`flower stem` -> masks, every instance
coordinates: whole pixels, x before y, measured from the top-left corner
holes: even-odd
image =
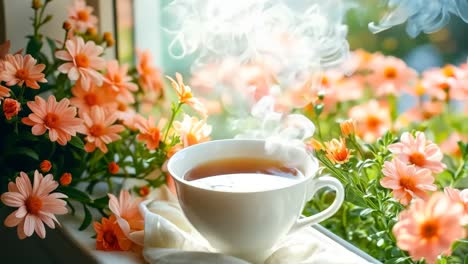
[[[177,106],[178,107],[173,108],[172,111],[171,117],[166,130],[163,138],[163,142],[165,142],[168,136],[170,128],[171,128],[174,121],[176,117],[180,111],[181,107],[184,104],[180,102],[179,102]]]

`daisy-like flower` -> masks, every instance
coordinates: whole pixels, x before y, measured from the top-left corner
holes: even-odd
[[[197,98],[193,97],[193,95],[190,87],[185,85],[183,82],[183,76],[178,73],[176,73],[176,78],[177,82],[168,76],[166,76],[171,82],[172,87],[173,87],[177,94],[179,102],[190,106],[204,118],[206,118],[207,114],[207,111],[205,107]]]
[[[161,138],[162,134],[161,132],[165,124],[165,120],[161,119],[157,125],[154,118],[150,116],[146,119],[138,115],[135,122],[135,127],[139,130],[139,134],[137,136],[137,140],[146,143],[146,147],[150,150],[154,150],[159,147],[160,141],[163,139]]]
[[[76,136],[77,132],[82,132],[84,128],[82,119],[76,117],[77,110],[75,107],[69,106],[70,103],[68,99],[64,98],[59,102],[57,102],[55,96],[49,96],[47,102],[43,98],[36,96],[34,101],[26,102],[32,112],[29,116],[22,119],[22,122],[27,125],[32,126],[32,134],[37,136],[42,135],[48,130],[49,139],[53,142],[57,141],[60,145],[66,145],[68,141],[70,141],[72,136]]]
[[[78,80],[83,89],[89,90],[93,82],[96,86],[101,86],[103,81],[103,76],[97,71],[105,68],[105,60],[98,56],[103,53],[103,48],[101,46],[97,46],[93,41],[84,42],[83,38],[79,37],[75,37],[66,41],[66,50],[60,50],[55,53],[55,56],[66,62],[58,68],[59,72],[67,74],[69,79],[74,81]]]
[[[186,147],[210,140],[209,134],[210,136],[212,129],[211,125],[207,125],[205,120],[199,120],[195,117],[191,117],[188,115],[184,114],[183,122],[175,121],[173,125],[175,132],[179,135],[184,147]]]
[[[27,173],[20,172],[20,176],[16,178],[15,183],[11,182],[8,185],[8,191],[1,195],[1,199],[4,204],[11,207],[19,208],[13,212],[5,219],[4,224],[8,227],[13,227],[17,226],[17,232],[19,239],[30,237],[35,231],[40,238],[45,238],[46,234],[44,223],[49,227],[54,229],[55,225],[54,221],[58,223],[55,215],[67,214],[66,202],[60,199],[68,197],[60,192],[50,193],[58,187],[58,183],[54,180],[51,174],[46,175],[45,177],[36,170],[34,173],[34,181],[32,185]]]
[[[74,0],[73,5],[68,8],[68,20],[71,25],[73,30],[81,33],[85,33],[88,29],[92,28],[96,28],[98,20],[97,17],[92,14],[94,9],[90,6],[88,6],[84,0]]]
[[[71,91],[73,96],[70,100],[71,104],[77,107],[80,112],[89,112],[93,106],[99,106],[110,109],[117,109],[117,103],[113,94],[108,92],[107,90],[102,87],[98,87],[92,83],[88,90],[84,89],[80,84],[81,83],[76,83],[74,87],[72,87]]]
[[[140,75],[139,79],[139,83],[146,93],[152,91],[157,93],[161,93],[163,85],[161,78],[161,71],[154,66],[152,57],[150,51],[146,50],[142,52],[137,50],[138,59],[137,70],[138,74]]]
[[[117,222],[126,237],[130,237],[130,232],[140,231],[144,229],[144,221],[142,216],[139,210],[139,205],[142,201],[142,198],[132,198],[130,194],[127,190],[121,190],[118,200],[113,194],[108,194],[109,198],[109,207],[112,212],[116,217]]]
[[[17,85],[21,86],[24,84],[28,87],[32,89],[40,89],[38,82],[46,83],[45,75],[41,72],[45,69],[45,64],[36,64],[38,61],[28,54],[23,57],[23,56],[19,54],[13,55],[7,54],[3,63],[4,70],[0,75],[0,79],[6,82],[6,85],[9,86]]]
[[[438,256],[450,250],[452,243],[459,239],[463,238],[464,231],[461,223],[461,219],[463,210],[461,205],[452,202],[448,197],[441,193],[434,193],[430,199],[426,201],[421,199],[416,200],[408,209],[400,213],[398,223],[394,226],[393,231],[397,240],[398,247],[409,252],[410,256],[415,260],[425,259],[427,263],[435,263]]]
[[[107,153],[108,149],[106,145],[118,140],[121,138],[118,134],[124,130],[123,126],[114,124],[118,117],[118,113],[114,112],[107,111],[103,108],[98,106],[93,106],[89,113],[85,112],[81,115],[84,121],[86,138],[85,150],[88,152],[93,152],[97,146],[103,153]]]
[[[391,122],[390,111],[387,105],[374,100],[372,100],[364,104],[355,106],[351,108],[348,114],[349,118],[356,120],[357,126],[356,132],[358,136],[367,142],[373,142],[383,135],[391,128]]]
[[[462,225],[468,225],[468,188],[461,190],[456,189],[448,187],[444,187],[444,193],[450,198],[453,203],[457,203],[461,205],[463,208],[463,214]]]
[[[340,140],[334,139],[328,142],[324,142],[326,154],[327,158],[334,163],[342,164],[347,162],[351,156],[351,152],[346,146],[346,141],[344,138],[340,138]]]
[[[16,100],[9,98],[8,98],[4,100],[3,105],[3,111],[5,116],[7,120],[11,120],[13,117],[17,116],[21,108],[21,104]]]
[[[132,241],[126,236],[124,234],[118,223],[115,215],[112,215],[108,218],[103,217],[101,220],[101,223],[97,222],[94,222],[93,227],[96,233],[96,249],[106,251],[129,251],[132,245]]]
[[[397,156],[397,158],[406,163],[413,164],[419,168],[426,168],[430,170],[434,173],[439,173],[443,171],[446,167],[442,162],[443,155],[439,147],[431,141],[426,139],[425,133],[417,131],[414,138],[411,133],[407,132],[403,133],[400,138],[400,142],[388,146],[388,150]]]
[[[463,70],[453,65],[447,65],[441,68],[429,69],[423,73],[423,78],[422,83],[426,89],[426,93],[430,96],[439,100],[446,100],[455,99],[464,100],[468,97],[460,97],[457,95],[464,94],[459,92],[464,89],[466,84],[461,81],[465,78],[466,74]]]
[[[394,190],[392,192],[394,198],[398,200],[401,204],[406,205],[414,198],[417,197],[424,199],[428,197],[427,191],[435,191],[438,189],[434,184],[434,178],[432,175],[430,170],[426,169],[419,169],[412,165],[408,165],[396,158],[391,161],[392,162],[386,161],[382,171],[385,177],[381,179],[380,184],[384,187]]]
[[[114,60],[110,60],[107,65],[107,71],[104,77],[104,87],[108,88],[116,94],[123,100],[129,103],[134,103],[135,100],[133,94],[130,92],[134,92],[138,90],[138,86],[134,83],[131,82],[131,77],[127,75],[128,71],[128,65],[125,64],[119,67],[118,61]]]
[[[412,84],[416,81],[417,75],[416,71],[410,68],[400,59],[390,56],[377,56],[369,63],[369,67],[372,71],[371,74],[367,77],[367,81],[372,87],[376,89],[376,94],[379,96],[391,94],[397,95],[401,90],[409,90]]]
[[[468,142],[468,135],[464,134],[460,134],[456,132],[453,132],[449,137],[440,144],[441,151],[449,155],[461,158],[462,153],[460,148],[458,144],[459,141],[466,142]]]

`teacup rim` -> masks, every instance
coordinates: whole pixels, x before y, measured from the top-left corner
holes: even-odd
[[[209,192],[222,193],[236,195],[256,194],[261,193],[273,192],[286,189],[291,188],[298,185],[315,178],[317,172],[313,175],[301,178],[302,179],[295,180],[293,184],[287,185],[283,187],[271,189],[254,191],[238,191],[234,192],[204,188],[191,183],[191,182],[186,180],[182,177],[180,177],[174,174],[171,168],[171,163],[173,162],[173,158],[177,155],[181,155],[185,152],[190,150],[187,149],[194,147],[211,144],[215,144],[218,142],[238,141],[249,142],[266,142],[266,139],[238,139],[235,138],[231,139],[223,139],[213,140],[205,142],[190,146],[179,151],[172,156],[169,160],[167,166],[168,171],[170,175],[174,180],[191,187],[196,189],[205,191]],[[305,154],[307,155],[305,148],[304,150]]]

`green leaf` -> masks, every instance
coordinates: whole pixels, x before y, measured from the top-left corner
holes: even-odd
[[[42,42],[40,39],[36,38],[33,36],[29,36],[29,41],[26,48],[26,53],[29,54],[35,58],[36,58],[42,47]]]
[[[39,161],[39,155],[33,150],[29,148],[23,147],[19,147],[15,150],[14,154],[27,156],[35,160]]]
[[[72,138],[68,143],[69,143],[73,146],[79,149],[84,149],[84,144],[82,140],[77,136],[73,137]]]
[[[92,201],[88,194],[75,188],[71,187],[64,186],[60,186],[57,190],[65,194],[71,199],[84,203],[89,203]]]
[[[369,208],[367,208],[365,209],[360,212],[360,216],[362,217],[366,217],[367,216],[376,210]]]
[[[108,207],[109,199],[109,198],[107,195],[100,198],[96,199],[95,199],[91,205],[92,207],[97,208],[103,208],[103,209]]]
[[[56,44],[55,40],[54,40],[51,38],[47,37],[46,39],[48,44],[51,51],[51,54],[54,55],[56,50]]]
[[[356,193],[350,185],[346,186],[345,191],[346,200],[358,206],[363,207],[367,207],[367,204],[365,200],[360,195],[356,194]]]
[[[85,229],[91,224],[92,220],[92,216],[89,210],[85,204],[83,204],[83,208],[85,215],[82,223],[79,228],[80,232],[81,231]]]

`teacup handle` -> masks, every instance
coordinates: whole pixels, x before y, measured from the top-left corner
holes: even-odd
[[[320,222],[332,216],[338,211],[342,204],[344,200],[344,189],[341,183],[337,179],[328,176],[324,176],[317,179],[313,179],[308,185],[313,187],[307,190],[307,201],[311,199],[319,189],[326,187],[332,187],[336,192],[336,196],[332,204],[327,208],[323,211],[311,216],[297,219],[296,223],[292,227],[289,233],[292,233],[298,230],[303,228]]]

